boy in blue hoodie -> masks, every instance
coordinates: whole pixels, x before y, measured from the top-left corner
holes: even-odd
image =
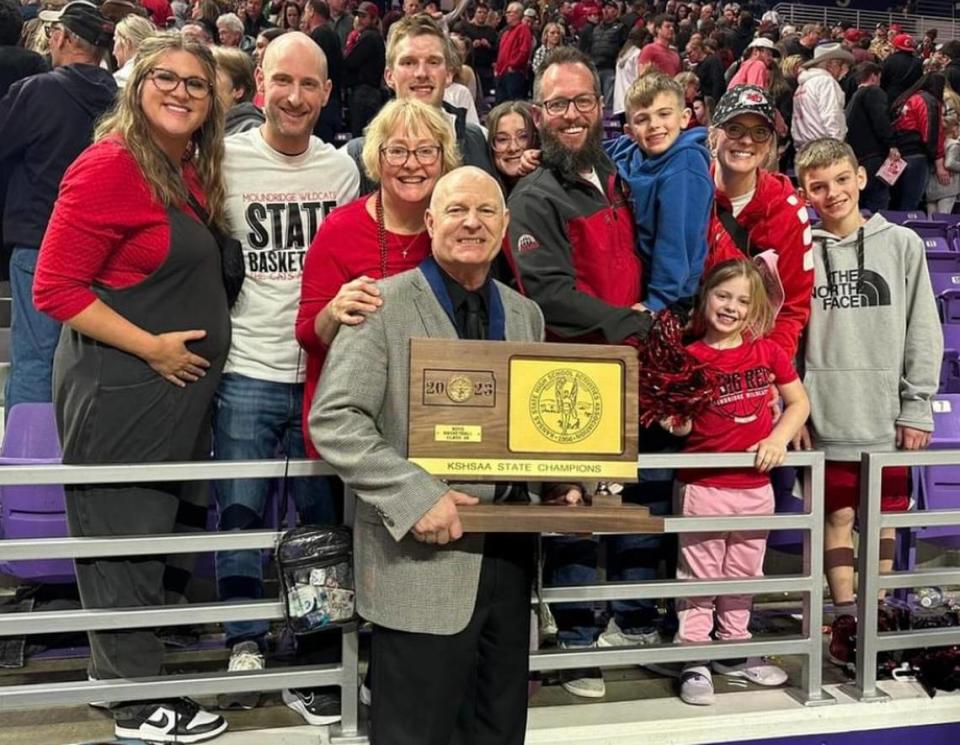
[[[707,234],[714,189],[709,170],[709,152],[705,146],[706,130],[700,127],[686,130],[691,114],[685,106],[684,89],[668,75],[654,73],[639,77],[626,93],[627,134],[605,143],[605,149],[615,163],[621,177],[629,187],[636,229],[637,247],[644,264],[645,290],[641,305],[653,312],[678,304],[691,307],[697,291],[707,251]]]

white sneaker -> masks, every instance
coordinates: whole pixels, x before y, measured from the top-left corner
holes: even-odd
[[[111,708],[113,702],[103,701],[92,701],[88,702],[88,706],[100,709],[107,709]],[[101,682],[96,678],[88,674],[88,681],[93,682]]]
[[[145,705],[128,719],[118,719],[115,723],[115,734],[117,738],[138,739],[153,743],[181,743],[185,745],[202,742],[216,737],[227,729],[227,722],[221,717],[206,711],[190,699],[182,698]]]
[[[604,632],[601,633],[597,641],[597,647],[622,647],[655,645],[661,643],[661,636],[657,630],[636,634],[626,633],[620,629],[615,620],[611,618]]]
[[[728,677],[743,678],[761,686],[779,686],[786,682],[788,677],[785,671],[781,668],[768,662],[766,658],[760,657],[752,657],[741,663],[728,665],[721,661],[713,661],[712,666],[714,671]]]
[[[265,669],[265,660],[256,641],[248,641],[234,644],[228,666],[228,672],[248,671],[261,670]],[[225,710],[251,710],[257,707],[260,701],[261,693],[256,691],[247,691],[222,694],[218,695],[218,708]]]
[[[601,668],[591,668],[569,669],[560,671],[561,684],[564,689],[573,695],[585,698],[597,699],[605,697],[605,685]],[[597,647],[596,643],[583,647],[569,646],[561,643],[560,647],[564,649],[587,649]]]
[[[712,705],[715,699],[711,673],[705,665],[694,665],[684,669],[680,677],[680,697],[685,703],[693,705]]]

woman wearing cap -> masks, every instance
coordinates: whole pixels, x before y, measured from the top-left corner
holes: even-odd
[[[891,44],[894,51],[883,61],[880,85],[883,90],[887,92],[888,100],[895,101],[905,91],[917,82],[922,76],[922,62],[916,55],[916,51],[913,39],[910,35],[898,32],[892,36]]]
[[[813,273],[810,261],[811,231],[807,214],[789,179],[781,174],[766,170],[776,162],[777,142],[774,130],[776,117],[771,97],[765,90],[755,86],[738,86],[727,92],[720,100],[716,108],[709,141],[714,160],[715,202],[708,237],[708,252],[704,274],[715,264],[731,258],[755,258],[761,254],[770,259],[765,265],[774,265],[783,291],[783,303],[770,336],[792,359],[809,316],[809,302],[813,287]]]
[[[946,81],[942,73],[931,73],[922,78],[891,104],[891,113],[896,144],[907,166],[891,189],[891,210],[914,210],[919,208],[927,182],[932,173],[942,185],[950,184],[950,175],[944,165],[945,150],[944,141],[943,104]]]
[[[365,171],[381,188],[335,210],[324,220],[307,253],[302,280],[300,304],[296,324],[296,337],[307,354],[303,411],[305,440],[309,457],[319,457],[310,439],[306,418],[309,413],[327,351],[341,324],[356,325],[380,307],[379,292],[373,282],[416,267],[430,254],[431,242],[423,218],[437,180],[461,163],[452,128],[438,109],[414,99],[397,99],[385,105],[367,127],[362,156]]]
[[[102,464],[207,460],[210,456],[210,408],[230,342],[230,321],[218,243],[208,223],[222,221],[224,193],[221,177],[223,117],[215,92],[216,68],[209,49],[178,34],[160,34],[142,42],[130,79],[111,114],[98,125],[94,141],[67,170],[44,238],[34,285],[35,306],[64,324],[54,363],[53,392],[65,464]],[[72,537],[159,534],[204,530],[209,489],[204,482],[115,485],[94,484],[67,487],[67,520]],[[167,596],[182,596],[190,574],[185,556],[77,560],[77,577],[83,608],[163,606]],[[116,736],[160,742],[202,742],[224,732],[227,722],[188,699],[167,698],[159,702],[128,702],[113,708]],[[90,632],[90,675],[97,679],[154,677],[163,673],[164,645],[153,629],[113,630]]]

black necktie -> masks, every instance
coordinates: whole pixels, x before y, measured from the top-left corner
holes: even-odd
[[[464,327],[464,338],[475,340],[483,340],[486,336],[483,321],[483,304],[479,295],[474,292],[469,292],[466,296],[465,304],[466,308]]]

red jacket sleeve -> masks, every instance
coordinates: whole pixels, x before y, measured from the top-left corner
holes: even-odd
[[[805,209],[797,200],[797,206],[786,204],[782,214],[769,221],[771,228],[771,241],[768,245],[775,247],[778,254],[778,271],[784,290],[784,302],[769,338],[785,351],[790,360],[795,357],[800,338],[809,318],[814,279],[812,245],[812,230]]]

